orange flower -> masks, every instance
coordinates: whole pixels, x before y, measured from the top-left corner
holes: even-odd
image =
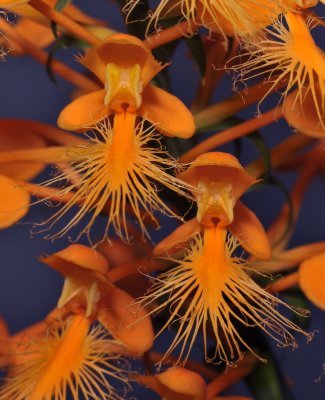
[[[94,135],[88,135],[89,145],[63,149],[61,162],[68,162],[70,168],[58,177],[47,181],[46,186],[66,178],[72,184],[58,193],[59,196],[71,195],[69,202],[45,223],[52,226],[74,205],[82,205],[75,217],[53,237],[64,235],[73,226],[80,222],[90,210],[94,213],[81,233],[87,233],[90,240],[90,232],[96,218],[102,211],[107,209],[108,218],[105,230],[105,237],[112,224],[118,236],[129,240],[127,225],[126,209],[128,203],[139,224],[143,235],[149,236],[143,220],[143,213],[147,214],[158,226],[154,211],[159,210],[177,218],[177,215],[159,198],[156,185],[151,181],[156,181],[179,194],[189,197],[186,191],[188,185],[166,172],[178,167],[177,162],[161,147],[159,136],[154,132],[157,129],[167,135],[186,138],[192,135],[195,129],[193,116],[181,101],[163,90],[149,84],[150,80],[163,68],[139,39],[125,34],[117,34],[110,37],[98,46],[87,51],[80,61],[95,74],[106,88],[86,95],[75,100],[61,112],[58,122],[61,127],[74,130],[92,128]],[[154,123],[154,127],[147,127],[147,121]],[[113,124],[107,117],[113,114]],[[140,116],[147,119],[139,120]]]
[[[15,399],[20,400],[27,399],[36,400],[63,399],[70,390],[73,400],[77,400],[82,396],[91,399],[108,399],[117,400],[121,398],[114,388],[110,380],[123,382],[129,387],[125,369],[127,365],[120,357],[121,353],[133,356],[138,356],[149,349],[153,341],[153,332],[150,319],[146,316],[144,311],[138,311],[133,298],[123,291],[113,286],[107,279],[108,265],[104,257],[94,249],[80,245],[73,245],[50,256],[44,256],[41,260],[57,270],[65,276],[64,287],[58,304],[59,309],[44,322],[28,330],[18,338],[10,339],[10,346],[13,353],[9,362],[9,377],[0,391],[0,397],[5,400]],[[93,321],[101,322],[92,328]],[[139,315],[141,322],[135,323]],[[108,335],[113,336],[113,341]]]
[[[196,218],[183,224],[170,235],[159,243],[154,250],[154,255],[160,255],[166,252],[176,245],[189,239],[206,227],[212,227],[217,224],[225,228],[235,236],[241,245],[248,253],[256,255],[260,259],[268,259],[271,255],[271,248],[263,227],[254,213],[238,200],[245,191],[256,182],[255,178],[247,174],[236,158],[230,154],[219,152],[211,152],[200,155],[180,177],[194,188],[198,189],[192,192],[196,200],[198,209]]]
[[[93,72],[105,88],[80,97],[68,105],[59,115],[58,123],[61,128],[71,130],[82,130],[92,127],[109,115],[127,112],[136,114],[151,122],[158,130],[167,135],[187,138],[193,135],[195,128],[193,116],[183,103],[174,96],[159,88],[149,84],[150,80],[165,67],[156,61],[150,52],[140,40],[135,37],[124,34],[115,34],[108,38],[99,45],[87,51],[85,55],[80,57],[79,61],[87,68]]]
[[[300,125],[293,122],[299,118],[299,123],[307,117],[307,122],[302,123],[302,132],[314,136],[319,137],[324,135],[325,91],[325,58],[324,53],[315,43],[309,30],[318,24],[311,18],[305,20],[303,13],[293,12],[287,12],[283,18],[275,22],[272,29],[266,29],[267,35],[257,40],[247,41],[249,60],[234,67],[245,80],[269,74],[269,80],[274,83],[263,97],[260,102],[279,85],[285,81],[287,85],[282,95],[285,101],[284,105],[285,115],[289,122],[299,129]],[[296,89],[289,97],[288,94],[294,89]],[[301,113],[302,117],[298,117],[297,113]],[[286,21],[288,27],[284,26]],[[304,129],[305,124],[308,128]]]
[[[150,16],[148,30],[153,25],[156,30],[159,28],[159,19],[164,19],[179,16],[188,21],[194,20],[211,30],[221,33],[224,37],[229,36],[241,36],[253,35],[272,23],[281,13],[292,8],[304,8],[311,7],[317,4],[318,0],[236,0],[178,0],[172,1],[166,0],[162,0]],[[139,2],[139,0],[130,0],[125,7],[125,12],[130,15],[135,7]]]
[[[176,334],[164,357],[168,356],[174,349],[179,349],[178,361],[187,359],[199,331],[202,326],[205,355],[207,359],[207,331],[211,327],[216,343],[215,352],[212,360],[222,360],[228,363],[235,361],[241,356],[243,346],[254,352],[247,342],[241,337],[235,325],[235,321],[250,327],[259,327],[282,345],[295,345],[295,340],[291,330],[302,332],[300,328],[279,313],[273,305],[287,305],[263,290],[249,275],[256,271],[243,258],[236,255],[239,242],[245,250],[259,258],[270,258],[270,247],[266,234],[256,216],[241,204],[238,215],[230,209],[238,207],[237,198],[256,180],[248,175],[233,156],[222,153],[211,153],[200,156],[182,177],[193,185],[206,188],[203,192],[197,194],[198,210],[198,220],[184,224],[156,247],[155,254],[160,254],[174,247],[178,242],[193,238],[183,260],[170,259],[178,265],[154,278],[154,283],[148,294],[139,303],[146,306],[158,301],[159,305],[152,307],[151,313],[168,309],[170,314],[160,333],[177,319],[179,325]],[[226,235],[228,230],[233,233],[234,237]],[[203,238],[196,233],[203,230]]]
[[[61,296],[58,303],[58,307],[64,307],[73,308],[77,305],[83,309],[86,317],[90,317],[99,321],[130,354],[137,355],[149,350],[152,345],[153,339],[153,332],[151,322],[144,310],[137,312],[137,307],[134,303],[134,299],[124,291],[114,286],[108,279],[109,266],[105,258],[97,251],[89,247],[77,244],[73,244],[62,250],[50,256],[41,257],[41,261],[57,270],[65,277],[65,281]],[[137,322],[138,318],[142,321]]]

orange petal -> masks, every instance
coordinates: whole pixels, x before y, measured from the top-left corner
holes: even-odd
[[[152,123],[156,124],[156,128],[164,134],[170,136],[174,136],[182,138],[190,138],[195,132],[195,125],[193,115],[187,108],[178,98],[159,88],[149,84],[144,90],[142,98],[142,105],[138,111],[138,114]]]
[[[90,70],[105,84],[106,78],[106,68],[107,64],[112,63],[123,69],[131,69],[135,64],[139,64],[141,72],[141,77],[142,85],[146,86],[151,79],[161,70],[165,67],[155,60],[151,53],[146,47],[141,40],[133,36],[121,33],[109,37],[98,46],[87,51],[85,56],[81,57],[80,61],[84,66]]]
[[[192,371],[188,370],[184,368],[174,367],[176,368],[171,368],[164,372],[155,376],[158,380],[158,381],[168,388],[174,392],[190,396],[201,398],[205,398],[206,394],[206,384],[202,377],[198,374]]]
[[[110,115],[110,111],[104,103],[105,89],[87,94],[73,101],[64,108],[59,115],[57,123],[60,127],[67,130],[84,130],[91,127],[109,115]]]
[[[45,147],[46,143],[42,138],[34,134],[33,133],[32,129],[26,126],[23,130],[20,123],[16,124],[16,120],[0,120],[0,151],[5,152],[13,150],[20,150],[32,148],[34,149]],[[45,165],[41,163],[23,162],[12,162],[14,163],[2,164],[0,166],[0,173],[14,179],[21,180],[30,180],[39,174],[43,169]]]
[[[41,257],[41,261],[54,268],[64,276],[80,273],[83,270],[87,270],[95,274],[99,279],[103,280],[108,271],[108,264],[104,256],[94,249],[80,244],[72,244],[66,248],[49,256]]]
[[[315,83],[315,99],[311,90],[309,90],[307,94],[307,88],[302,88],[301,91],[303,98],[302,102],[297,98],[298,90],[295,91],[286,97],[283,106],[283,110],[284,116],[290,126],[292,126],[300,132],[308,136],[315,138],[325,138],[325,124],[324,120],[325,114],[325,110],[322,104],[325,91],[325,87],[323,87],[321,91],[319,83]],[[315,104],[318,104],[319,109],[318,113]],[[321,85],[325,86],[324,81]]]
[[[24,188],[19,186],[16,182],[9,178],[2,175],[0,175],[0,229],[6,228],[12,225],[21,219],[27,212],[29,208],[30,198],[29,194]]]
[[[136,375],[135,379],[142,384],[153,390],[164,399],[169,400],[173,400],[196,399],[206,399],[206,384],[199,374],[183,368],[175,367],[176,368],[171,368],[160,374],[143,376],[144,375]]]
[[[307,260],[302,263],[298,271],[299,275],[299,283],[302,290],[308,299],[318,307],[323,310],[325,310],[325,292],[324,288],[325,276],[325,253],[322,253]]]
[[[115,287],[100,301],[98,313],[98,319],[114,337],[122,343],[133,355],[137,355],[150,349],[153,343],[154,338],[154,334],[151,320],[144,309],[139,309],[138,305],[135,302],[134,298],[119,288]]]
[[[221,152],[209,152],[201,155],[194,160],[186,171],[180,174],[180,178],[193,186],[197,187],[202,177],[208,178],[213,182],[221,182],[229,178],[232,182],[234,199],[238,199],[245,191],[245,190],[256,182],[255,178],[248,174],[238,161],[237,158],[230,154]]]
[[[254,213],[243,204],[242,202],[238,201],[235,206],[234,211],[234,221],[227,228],[238,240],[242,247],[249,253],[255,256],[259,259],[266,260],[271,258],[271,246],[266,233],[261,223]]]
[[[187,241],[201,230],[201,226],[195,217],[192,219],[186,222],[177,228],[169,235],[165,238],[159,243],[157,245],[154,249],[153,253],[155,256],[159,256],[167,252],[177,250],[177,245],[178,245]]]

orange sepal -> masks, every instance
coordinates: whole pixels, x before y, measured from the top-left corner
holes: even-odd
[[[138,112],[143,118],[148,120],[152,123],[155,124],[157,129],[167,136],[174,136],[186,139],[192,136],[195,132],[196,127],[192,113],[187,108],[178,98],[159,88],[149,84],[143,91],[142,100],[142,104]]]
[[[110,109],[104,104],[105,90],[103,89],[85,95],[78,98],[66,106],[59,115],[57,123],[62,129],[71,130],[85,130],[96,125],[100,121],[109,115],[110,115]]]
[[[307,94],[308,87],[300,89],[304,101],[301,103],[298,97],[298,90],[293,92],[284,99],[283,110],[284,116],[290,126],[292,126],[300,132],[308,136],[315,138],[325,138],[325,122],[320,122],[320,113],[324,114],[324,109],[322,112],[322,94],[320,88],[319,83],[315,83],[315,95],[318,100],[319,113],[317,113],[315,103],[316,102],[310,89]],[[325,92],[325,88],[323,88],[323,92]],[[322,82],[323,86],[324,82]]]
[[[132,355],[138,355],[150,349],[153,343],[154,338],[154,334],[151,320],[145,309],[139,309],[139,306],[135,302],[134,298],[124,291],[116,287],[115,287],[101,299],[98,308],[97,318],[101,324],[105,326],[108,331],[119,341],[125,346]]]
[[[9,227],[21,219],[27,212],[29,208],[30,200],[30,195],[24,188],[20,186],[14,181],[6,176],[0,175],[0,229],[3,229]]]
[[[141,77],[142,85],[146,86],[153,77],[165,67],[155,60],[151,53],[146,47],[141,40],[133,36],[121,33],[110,36],[99,45],[87,51],[85,55],[79,60],[84,66],[90,70],[105,84],[106,78],[105,74],[107,64],[112,63],[123,69],[131,69],[135,64],[139,64],[141,72]]]
[[[202,399],[206,398],[206,384],[202,377],[198,374],[185,368],[175,367],[167,370],[162,373],[155,375],[144,376],[140,375],[135,376],[135,379],[142,384],[150,388],[167,400],[181,400],[188,396],[189,398]]]
[[[190,396],[202,398],[206,397],[206,384],[202,377],[198,374],[192,371],[188,370],[184,368],[174,367],[176,368],[171,368],[164,372],[160,374],[156,375],[158,381],[171,390],[175,392]]]
[[[226,179],[230,179],[232,182],[234,199],[237,199],[244,193],[246,189],[255,183],[256,179],[247,173],[236,158],[230,154],[222,152],[208,152],[197,157],[191,164],[187,170],[181,173],[179,177],[184,181],[195,187],[197,187],[201,178],[204,177],[208,178],[214,182],[220,182]]]
[[[99,279],[105,281],[108,270],[108,264],[104,256],[94,249],[80,244],[72,244],[66,248],[52,255],[41,257],[40,260],[58,271],[64,276],[76,274],[77,275],[82,271],[87,272]]]
[[[202,228],[201,226],[195,217],[178,227],[169,235],[156,245],[153,252],[154,256],[159,256],[170,251],[172,252],[177,250],[178,245],[185,242],[199,232]]]
[[[234,220],[227,228],[238,240],[241,245],[248,253],[253,255],[259,259],[266,260],[271,259],[271,246],[268,238],[263,226],[255,214],[242,203],[239,200],[234,207]]]
[[[15,120],[0,120],[0,151],[3,152],[14,150],[20,150],[32,148],[33,149],[40,148],[44,148],[46,145],[45,141],[39,136],[34,134],[31,128],[27,127],[22,129],[20,120],[17,124]],[[4,163],[0,164],[0,173],[8,177],[19,180],[30,180],[39,174],[45,166],[44,164],[35,162],[13,162],[11,163]]]
[[[325,292],[324,288],[325,276],[325,253],[321,253],[303,262],[300,267],[298,272],[299,280],[299,284],[302,290],[308,299],[318,307],[322,310],[325,310]]]

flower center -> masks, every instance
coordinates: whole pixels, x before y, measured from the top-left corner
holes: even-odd
[[[198,186],[199,190],[197,198],[198,211],[197,212],[197,218],[200,223],[206,226],[213,226],[217,221],[223,226],[229,225],[233,220],[233,209],[235,204],[235,200],[233,194],[233,189],[231,180],[229,178],[219,182],[213,181],[206,177],[200,179]]]
[[[113,63],[109,63],[106,67],[106,81],[105,85],[106,93],[104,100],[105,105],[106,105],[115,112],[119,113],[127,110],[130,112],[137,110],[141,105],[142,100],[141,96],[142,90],[142,84],[140,74],[141,72],[139,64],[136,64],[130,69],[121,68]]]

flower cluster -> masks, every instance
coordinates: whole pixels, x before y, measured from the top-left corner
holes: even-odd
[[[130,34],[111,29],[114,21],[95,18],[68,0],[0,0],[0,56],[22,62],[27,54],[45,66],[51,79],[58,75],[76,88],[56,117],[56,126],[33,120],[12,118],[0,118],[0,229],[13,229],[20,220],[33,223],[32,232],[64,244],[38,259],[61,275],[63,286],[53,309],[46,309],[47,316],[15,333],[10,333],[10,323],[0,318],[0,365],[6,373],[0,385],[0,400],[125,399],[137,384],[167,400],[216,400],[225,398],[221,392],[245,377],[251,393],[259,400],[258,385],[286,385],[265,336],[281,347],[297,347],[297,337],[301,336],[310,341],[313,335],[307,327],[309,312],[303,306],[308,300],[321,310],[325,309],[324,282],[325,242],[291,244],[292,235],[299,230],[298,219],[303,210],[303,197],[316,175],[324,173],[325,103],[325,57],[314,33],[324,28],[317,0],[160,0],[152,10],[145,1],[131,0],[118,3]],[[186,42],[191,52],[191,63],[196,63],[202,75],[190,108],[173,93],[170,74],[178,75],[173,69],[175,49],[180,42]],[[266,230],[260,220],[257,202],[245,206],[246,201],[265,193],[264,221],[273,200],[268,198],[267,185],[285,194],[287,200]],[[271,149],[260,130],[282,119],[290,135]],[[215,103],[213,98],[227,72],[234,72],[235,88],[239,78],[246,88]],[[247,164],[241,150],[242,139],[246,136],[256,145],[260,157]],[[60,47],[72,47],[75,57],[71,66],[55,57]],[[236,115],[250,105],[254,105],[259,117],[243,120]],[[280,178],[283,170],[295,173],[296,181],[291,190]],[[31,215],[43,203],[49,206],[46,217],[34,222]],[[268,361],[272,379],[257,383]],[[269,107],[266,96],[279,102],[277,106],[262,113],[259,107]],[[280,292],[298,297],[298,304],[277,296]],[[233,154],[224,150],[221,145],[235,143]],[[54,166],[56,173],[49,175],[47,166]],[[163,232],[156,246],[157,232],[159,227]],[[178,226],[170,227],[170,217]],[[198,353],[202,362],[194,361]],[[226,397],[234,400],[248,397]],[[164,343],[157,346],[162,336]]]

